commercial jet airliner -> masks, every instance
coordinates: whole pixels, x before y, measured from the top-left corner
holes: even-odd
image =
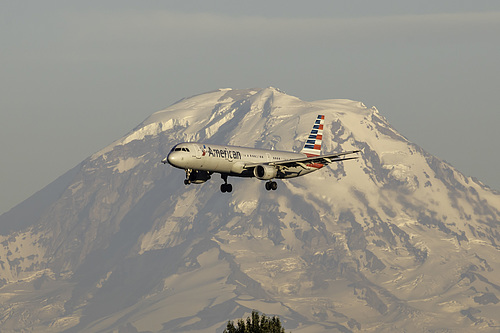
[[[198,143],[179,143],[173,147],[167,157],[162,160],[164,164],[168,163],[177,168],[185,170],[186,174],[185,185],[203,183],[210,179],[213,173],[220,173],[224,182],[220,187],[221,192],[232,192],[232,185],[227,183],[228,176],[243,177],[255,177],[261,180],[268,180],[265,184],[266,190],[277,190],[277,183],[272,179],[280,179],[298,177],[318,170],[330,163],[359,158],[355,156],[347,156],[359,152],[359,150],[331,154],[321,155],[321,149],[323,133],[324,115],[318,115],[309,136],[300,153],[250,148],[235,146]]]

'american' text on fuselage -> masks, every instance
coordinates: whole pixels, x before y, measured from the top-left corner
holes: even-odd
[[[207,153],[211,157],[217,157],[226,159],[241,159],[241,154],[240,152],[235,150],[221,149],[213,149],[209,147],[204,147],[203,151]]]

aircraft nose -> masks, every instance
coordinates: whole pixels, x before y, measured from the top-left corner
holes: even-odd
[[[180,160],[180,156],[177,154],[172,152],[172,153],[169,154],[166,159],[169,164],[171,165],[176,166]]]

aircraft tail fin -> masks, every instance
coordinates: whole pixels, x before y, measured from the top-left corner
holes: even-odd
[[[323,133],[324,115],[318,115],[316,119],[312,129],[305,143],[303,148],[300,152],[307,155],[308,157],[313,156],[319,156],[321,153],[321,149]]]

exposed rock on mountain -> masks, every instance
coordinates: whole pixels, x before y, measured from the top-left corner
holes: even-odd
[[[187,98],[151,116],[127,135],[97,153],[0,218],[0,331],[32,330],[40,332],[83,331],[221,332],[228,321],[247,316],[254,308],[269,315],[279,315],[288,332],[405,331],[497,331],[499,327],[500,276],[499,246],[500,195],[421,149],[396,131],[375,108],[366,108],[362,103],[346,100],[302,101],[273,88],[241,90],[225,89]],[[231,179],[234,191],[230,194],[219,193],[220,179],[216,174],[206,184],[184,186],[184,172],[159,163],[177,141],[196,141],[294,151],[299,151],[317,114],[325,114],[323,152],[332,152],[361,149],[360,160],[336,164],[304,177],[281,181],[277,191],[266,192],[263,182],[256,179]]]

